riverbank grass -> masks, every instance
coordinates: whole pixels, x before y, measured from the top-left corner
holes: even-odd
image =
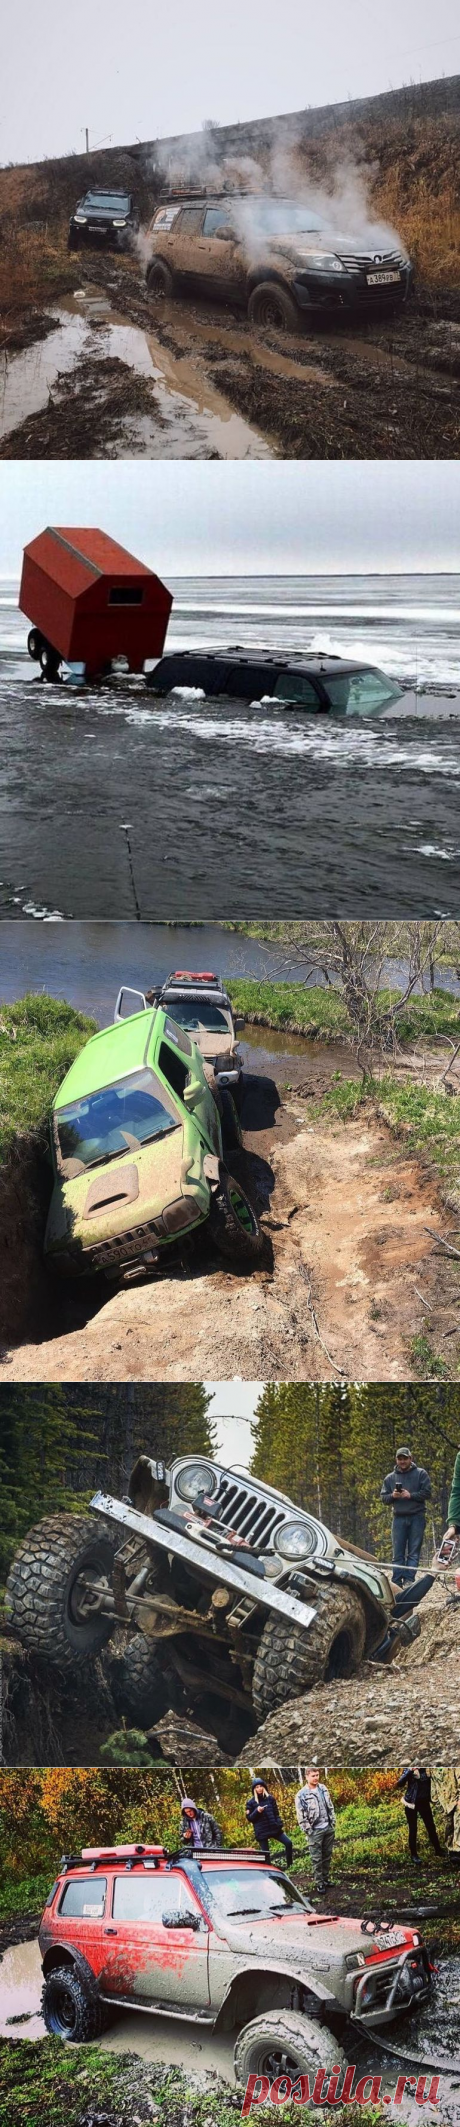
[[[340,992],[330,987],[305,986],[300,982],[274,984],[247,978],[226,982],[235,1014],[243,1016],[248,1024],[259,1024],[320,1039],[335,1038],[350,1039],[354,1032],[345,1001]],[[422,1036],[448,1035],[454,1040],[460,1038],[460,999],[437,987],[432,993],[411,996],[397,1020],[398,1039],[406,1044]],[[382,1016],[398,1001],[400,991],[386,989],[377,994],[377,1011]]]
[[[95,1022],[63,1001],[49,996],[29,993],[13,1004],[0,1004],[0,1162],[6,1159],[16,1137],[40,1136],[59,1084],[82,1046],[97,1029]]]

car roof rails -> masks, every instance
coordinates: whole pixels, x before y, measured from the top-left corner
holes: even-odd
[[[137,1845],[131,1844],[111,1847],[86,1848],[81,1850],[79,1855],[63,1855],[60,1866],[61,1873],[66,1874],[87,1867],[93,1873],[100,1867],[123,1863],[128,1871],[137,1864],[159,1866],[160,1862],[168,1859],[168,1851],[163,1845]]]

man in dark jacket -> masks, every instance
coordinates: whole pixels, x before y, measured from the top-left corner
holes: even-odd
[[[270,1860],[269,1844],[270,1840],[275,1840],[282,1844],[285,1850],[287,1867],[291,1867],[293,1855],[292,1842],[284,1830],[275,1797],[267,1789],[263,1781],[257,1778],[252,1781],[252,1794],[246,1805],[246,1818],[252,1826],[256,1840],[265,1858]]]
[[[431,1845],[439,1856],[442,1852],[431,1807],[431,1776],[425,1768],[405,1768],[397,1783],[397,1788],[405,1788],[404,1805],[408,1825],[410,1854],[415,1863],[420,1863],[420,1858],[417,1852],[417,1839],[418,1817],[422,1819]]]
[[[448,1524],[447,1535],[453,1537],[460,1533],[460,1450],[456,1457],[453,1474],[451,1492],[448,1507]]]
[[[414,1579],[419,1562],[425,1527],[425,1506],[432,1493],[430,1479],[425,1469],[414,1462],[409,1447],[400,1447],[396,1453],[394,1469],[385,1477],[381,1490],[380,1496],[385,1505],[392,1505],[392,1556],[395,1568],[393,1578],[398,1584]]]
[[[211,1814],[195,1804],[193,1798],[185,1796],[182,1802],[181,1829],[181,1843],[189,1846],[192,1850],[196,1848],[220,1848],[223,1844],[222,1832]]]

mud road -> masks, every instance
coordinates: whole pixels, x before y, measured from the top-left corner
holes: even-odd
[[[456,456],[460,440],[460,298],[452,291],[413,295],[401,316],[309,327],[294,335],[265,332],[251,325],[241,311],[199,299],[156,301],[149,297],[137,262],[90,254],[75,262],[75,292],[58,298],[48,338],[39,338],[46,326],[38,313],[36,342],[0,358],[0,457],[170,457],[435,458]]]
[[[456,1265],[433,1254],[429,1227],[444,1231],[446,1216],[433,1181],[367,1102],[352,1119],[341,1119],[335,1110],[319,1116],[311,1107],[339,1069],[350,1075],[350,1057],[335,1043],[315,1057],[313,1045],[294,1039],[291,1053],[270,1058],[268,1040],[263,1034],[259,1074],[247,1073],[242,1118],[245,1150],[230,1159],[258,1203],[266,1244],[265,1261],[250,1275],[242,1275],[210,1253],[205,1236],[151,1282],[111,1292],[99,1286],[51,1289],[48,1315],[45,1307],[24,1344],[4,1356],[4,1380],[25,1381],[246,1378],[405,1380],[412,1371],[411,1343],[435,1325],[436,1344],[450,1367],[457,1364],[459,1343]]]

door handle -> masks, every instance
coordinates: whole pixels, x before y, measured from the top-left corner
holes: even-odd
[[[118,1932],[117,1928],[108,1927],[104,1927],[103,1931],[105,1935],[117,1936]]]

